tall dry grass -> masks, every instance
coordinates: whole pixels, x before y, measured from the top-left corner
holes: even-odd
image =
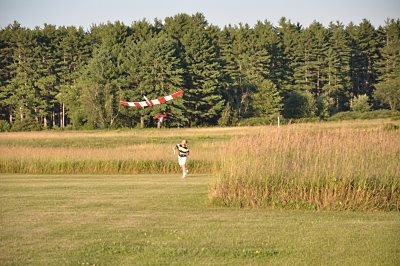
[[[188,139],[191,150],[191,155],[188,163],[191,173],[210,173],[218,163],[215,154],[224,148],[224,143],[233,136],[255,134],[263,128],[222,128],[156,129],[100,131],[24,132],[0,133],[0,173],[63,174],[126,174],[149,173],[175,173],[179,172],[176,155],[171,151],[174,145],[184,138]]]
[[[20,146],[0,147],[0,173],[49,174],[141,174],[146,173],[151,174],[158,173],[163,174],[180,172],[177,162],[177,155],[174,155],[173,150],[174,144],[152,144],[150,143],[127,146],[121,146],[114,148],[44,147],[32,147]],[[220,148],[219,142],[205,142],[203,143],[194,144],[193,151],[188,163],[188,167],[192,173],[210,173],[215,165],[210,153]]]
[[[210,188],[209,197],[214,203],[230,206],[262,206],[318,209],[391,210],[400,210],[400,131],[388,131],[378,128],[369,129],[340,127],[329,129],[322,127],[307,126],[302,128],[297,125],[293,127],[286,127],[279,130],[271,129],[252,137],[239,137],[231,140],[225,152],[228,156],[221,161],[221,167],[216,173],[218,177],[215,183]]]

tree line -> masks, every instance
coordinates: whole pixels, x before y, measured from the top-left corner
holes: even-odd
[[[276,27],[267,20],[251,27],[247,24],[229,25],[222,28],[209,24],[202,13],[192,15],[180,14],[150,23],[146,20],[134,21],[130,27],[118,22],[94,25],[87,32],[83,28],[47,25],[28,30],[16,22],[0,30],[0,112],[2,122],[17,129],[32,128],[109,128],[147,126],[155,126],[152,116],[162,113],[168,113],[167,126],[184,126],[235,125],[247,120],[266,122],[273,120],[279,115],[289,118],[317,117],[324,119],[338,112],[362,109],[399,109],[400,95],[400,20],[388,19],[383,26],[376,28],[366,19],[357,25],[351,23],[346,26],[339,22],[331,23],[326,27],[315,21],[306,28],[282,17]],[[182,89],[186,93],[170,103],[143,109],[129,108],[119,105],[118,101],[139,101],[146,95],[149,99],[163,96]]]

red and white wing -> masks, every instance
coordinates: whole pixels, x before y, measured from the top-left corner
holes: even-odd
[[[149,106],[160,104],[164,103],[173,99],[183,94],[185,92],[182,90],[179,91],[174,93],[170,95],[156,99],[151,100],[147,101],[135,102],[122,102],[124,101],[118,102],[121,104],[127,106],[141,107],[143,108]]]
[[[119,103],[126,106],[142,107],[146,107],[150,105],[147,104],[149,103],[145,101],[137,102],[126,102],[120,101]]]

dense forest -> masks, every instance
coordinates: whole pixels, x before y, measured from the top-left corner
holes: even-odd
[[[384,109],[398,110],[400,101],[400,20],[388,19],[383,26],[376,28],[366,19],[357,25],[352,23],[345,25],[339,22],[331,23],[326,27],[316,21],[306,27],[282,17],[276,26],[267,21],[259,22],[252,27],[246,24],[229,25],[222,28],[209,24],[203,14],[198,13],[193,15],[181,14],[151,23],[145,20],[133,22],[130,27],[118,22],[94,25],[87,32],[82,28],[49,25],[28,29],[15,22],[0,30],[0,101],[1,127],[14,130],[56,128],[90,129],[94,128],[151,127],[156,124],[152,116],[162,113],[168,113],[167,127],[187,126],[236,125],[250,120],[265,123],[275,120],[278,114],[287,119],[312,118],[325,119],[339,112]],[[118,101],[141,101],[144,95],[153,99],[182,89],[186,91],[184,95],[166,104],[143,109],[121,106]]]

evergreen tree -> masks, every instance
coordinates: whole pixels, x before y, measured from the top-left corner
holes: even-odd
[[[38,63],[37,60],[38,46],[32,31],[21,27],[15,22],[11,28],[12,38],[11,42],[13,46],[12,63],[9,67],[10,75],[3,92],[6,96],[4,103],[9,106],[11,112],[17,115],[16,119],[22,122],[25,120],[31,122],[33,115],[33,111],[35,108],[36,92],[34,83],[38,76],[36,69]]]
[[[171,17],[167,17],[164,22],[163,31],[167,33],[167,35],[174,39],[174,40],[178,41],[178,43],[181,47],[180,43],[184,36],[189,30],[192,26],[192,17],[187,14],[181,13]]]
[[[288,93],[289,92],[296,89],[296,85],[295,70],[299,68],[304,64],[303,59],[303,53],[301,47],[301,40],[300,35],[302,31],[302,27],[298,24],[294,24],[282,17],[279,22],[279,25],[277,29],[280,42],[282,47],[283,53],[280,64],[282,65],[282,96],[287,97]]]
[[[148,40],[156,36],[159,31],[161,31],[162,30],[149,23],[145,20],[140,20],[142,21],[135,21],[132,25],[130,29],[130,33],[128,38],[130,42],[137,43],[139,42]]]
[[[13,110],[14,104],[11,102],[9,100],[13,93],[8,86],[9,82],[12,77],[12,67],[16,65],[13,64],[13,47],[15,46],[13,43],[13,30],[21,26],[15,21],[14,24],[9,26],[5,28],[0,31],[0,111],[1,119],[7,119],[11,125],[13,122]]]
[[[55,110],[60,109],[62,110],[62,116],[60,116],[61,126],[66,126],[69,119],[74,128],[81,126],[83,122],[84,116],[83,110],[79,104],[79,90],[77,87],[77,80],[83,68],[87,63],[92,55],[91,44],[89,39],[89,35],[84,32],[83,28],[76,28],[72,26],[70,27],[60,27],[58,30],[58,35],[59,41],[56,48],[58,60],[58,66],[57,71],[58,81],[57,85],[58,93],[56,97],[57,102],[54,106]]]
[[[264,87],[268,80],[270,74],[269,70],[271,65],[271,56],[269,55],[268,46],[264,44],[262,40],[265,36],[262,33],[256,34],[250,29],[248,25],[239,25],[239,27],[233,28],[226,28],[221,38],[222,55],[224,68],[224,72],[227,83],[224,93],[225,97],[232,107],[235,116],[239,118],[249,116],[252,110],[251,106],[252,94],[258,91],[258,86]]]
[[[132,99],[141,100],[144,95],[149,98],[157,98],[177,91],[183,89],[183,71],[180,59],[177,54],[177,42],[165,34],[160,34],[146,41],[141,41],[135,44],[132,39],[127,47],[127,51],[125,63],[125,67],[131,82],[128,90],[126,96]],[[148,126],[151,122],[151,116],[157,115],[161,113],[165,113],[169,114],[168,123],[173,126],[183,125],[187,120],[182,113],[183,107],[181,97],[172,102],[150,108],[133,110],[133,117],[141,117],[141,126],[146,119]]]
[[[284,114],[288,117],[308,117],[314,115],[316,98],[318,107],[318,116],[324,119],[334,112],[347,110],[365,94],[375,108],[389,105],[394,110],[398,108],[398,78],[400,74],[400,20],[388,19],[385,25],[375,29],[367,19],[356,25],[351,23],[345,27],[340,22],[332,23],[326,28],[316,21],[306,28],[282,18],[276,28],[268,21],[258,22],[253,28],[246,24],[229,25],[221,29],[208,23],[202,14],[198,13],[194,15],[180,14],[150,23],[144,20],[133,22],[130,27],[118,22],[95,25],[86,33],[82,28],[47,25],[30,29],[24,28],[16,22],[0,30],[0,119],[19,124],[13,126],[14,130],[42,127],[64,127],[69,124],[76,128],[85,125],[96,127],[133,126],[139,124],[153,126],[152,115],[168,112],[170,126],[226,125],[235,124],[242,118],[273,115],[279,111],[285,98]],[[167,104],[144,109],[128,108],[118,105],[119,100],[141,100],[144,94],[150,98],[168,94],[181,89],[185,90],[185,95]]]
[[[184,63],[186,71],[185,76],[186,92],[184,96],[185,115],[188,119],[189,126],[208,124],[216,124],[219,118],[220,112],[223,108],[224,102],[220,92],[221,88],[220,83],[222,79],[222,71],[216,48],[212,45],[212,41],[206,29],[207,25],[203,15],[199,14],[192,15],[192,26],[182,38],[182,42],[185,53],[185,58]]]
[[[36,88],[36,96],[35,113],[36,121],[43,125],[44,127],[48,127],[48,119],[52,113],[55,101],[55,97],[58,93],[57,82],[57,68],[58,62],[56,46],[57,42],[59,42],[55,25],[45,25],[43,29],[37,28],[34,32],[38,41],[38,63],[36,71],[38,75],[37,79],[34,84]]]
[[[326,31],[320,23],[314,21],[309,27],[302,32],[301,37],[301,43],[299,48],[303,55],[303,58],[300,65],[295,68],[294,72],[296,87],[297,90],[305,90],[313,93],[319,95],[324,92],[322,91],[325,73],[327,43],[327,36]]]
[[[254,33],[256,37],[257,46],[262,49],[265,49],[269,57],[267,61],[265,66],[267,70],[265,75],[265,79],[266,78],[274,83],[278,90],[282,90],[285,85],[287,79],[286,75],[287,75],[286,71],[284,50],[284,46],[280,37],[279,32],[267,19],[264,23],[259,22],[255,25],[254,29]]]
[[[117,114],[117,102],[115,82],[118,75],[116,71],[118,69],[116,63],[115,58],[107,47],[101,47],[96,50],[93,58],[89,61],[79,82],[79,86],[81,89],[81,104],[89,125],[92,125],[97,128],[104,128],[112,126]]]
[[[257,88],[256,92],[252,96],[252,107],[256,116],[261,117],[275,115],[279,114],[281,110],[283,105],[282,103],[282,99],[274,83],[264,78],[260,83],[255,83],[257,84]]]
[[[400,24],[400,20],[388,19],[385,26],[380,29],[382,36],[383,45],[380,49],[381,58],[379,62],[377,63],[380,74],[381,74],[379,80],[385,80],[396,77],[400,76]]]
[[[113,126],[118,114],[118,100],[121,93],[120,80],[123,67],[123,63],[120,54],[122,53],[125,40],[128,35],[128,28],[119,21],[113,24],[109,23],[104,25],[96,26],[92,28],[93,33],[96,41],[94,45],[95,47],[93,58],[89,61],[80,78],[79,85],[81,89],[81,99],[82,108],[87,116],[87,122],[95,127],[102,128]]]
[[[242,104],[242,97],[241,95],[243,91],[243,78],[240,72],[240,65],[238,64],[237,57],[240,49],[237,49],[238,46],[234,42],[237,37],[234,36],[237,34],[235,29],[231,27],[225,27],[221,33],[219,39],[219,45],[221,48],[221,63],[223,75],[222,90],[222,95],[226,102],[226,105],[224,109],[224,115],[233,115],[237,117],[241,114]],[[226,121],[230,121],[231,119],[227,117]],[[229,107],[229,110],[226,108]],[[233,48],[235,45],[235,49]]]
[[[363,94],[366,94],[371,97],[377,78],[377,74],[376,63],[379,58],[379,45],[378,36],[376,31],[369,21],[364,19],[357,27],[351,23],[348,25],[347,30],[350,40],[351,55],[350,60],[350,77],[352,85],[350,91],[350,98]]]
[[[335,105],[337,110],[344,109],[347,102],[346,91],[350,86],[349,71],[350,73],[350,50],[347,33],[346,32],[343,25],[339,23],[334,24],[330,23],[328,30],[329,46],[326,52],[326,74],[323,89],[324,93],[335,99]]]

